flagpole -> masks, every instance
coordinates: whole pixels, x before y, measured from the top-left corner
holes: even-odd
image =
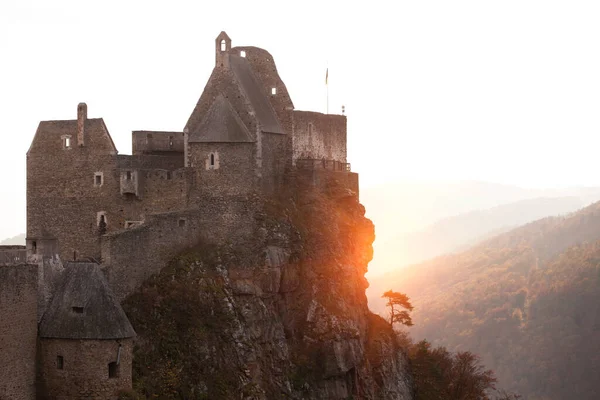
[[[326,73],[326,114],[329,114],[329,94],[328,77],[328,68],[327,66]]]

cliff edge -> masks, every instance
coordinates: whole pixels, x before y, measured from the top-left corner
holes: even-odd
[[[256,235],[245,243],[230,243],[219,246],[203,243],[181,254],[159,273],[144,283],[141,289],[126,299],[123,305],[138,335],[134,356],[134,394],[150,398],[223,399],[412,399],[411,379],[407,359],[388,324],[368,310],[365,290],[368,284],[364,276],[372,256],[374,225],[364,215],[365,209],[358,201],[356,194],[335,183],[322,190],[298,181],[294,190],[276,200],[263,200],[258,214]]]

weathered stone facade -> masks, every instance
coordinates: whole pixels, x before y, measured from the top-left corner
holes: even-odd
[[[27,242],[30,253],[44,241],[55,240],[62,260],[90,259],[102,262],[112,283],[129,290],[139,287],[145,277],[157,272],[147,265],[159,265],[175,252],[202,239],[220,243],[232,239],[226,235],[252,234],[252,221],[256,210],[249,206],[255,196],[267,196],[280,191],[295,169],[309,170],[315,184],[326,184],[331,173],[339,174],[337,179],[348,183],[351,190],[358,191],[357,176],[349,172],[346,156],[346,117],[294,110],[294,106],[286,87],[279,75],[272,55],[257,47],[231,47],[231,39],[223,31],[215,41],[215,67],[182,132],[134,131],[132,135],[133,155],[118,155],[109,133],[102,119],[88,119],[86,104],[79,104],[77,120],[41,122],[27,156],[27,215],[28,221]],[[178,226],[183,218],[186,222],[183,227]],[[117,290],[119,297],[126,295]]]
[[[358,195],[358,175],[350,172],[346,157],[346,116],[297,111],[269,53],[257,47],[232,47],[230,38],[223,31],[215,40],[215,67],[182,132],[136,131],[132,133],[132,155],[120,155],[102,118],[89,118],[86,103],[78,103],[76,119],[61,121],[41,121],[27,153],[27,249],[3,249],[0,253],[8,265],[27,260],[37,265],[0,267],[0,314],[2,325],[0,332],[0,399],[31,399],[35,398],[37,321],[41,321],[37,349],[37,369],[38,397],[48,399],[114,398],[117,390],[131,388],[132,333],[113,337],[76,335],[71,333],[48,334],[48,319],[69,325],[71,314],[51,318],[69,280],[86,268],[102,270],[102,284],[110,288],[110,298],[118,304],[177,254],[199,242],[230,246],[264,234],[257,222],[263,215],[264,199],[282,190],[301,175],[320,188],[326,188],[333,181],[343,185],[354,195]],[[88,306],[61,304],[76,314]],[[85,266],[70,265],[67,260],[88,261]],[[118,358],[118,374],[114,369]]]
[[[114,340],[74,340],[41,338],[40,343],[39,365],[40,373],[40,394],[39,399],[48,400],[62,399],[75,400],[100,399],[117,399],[120,390],[131,388],[132,351],[133,345],[132,339]]]
[[[14,266],[0,266],[0,399],[29,400],[35,399],[37,320],[37,265],[16,265]]]

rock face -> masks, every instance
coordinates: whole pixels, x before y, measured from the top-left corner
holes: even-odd
[[[329,188],[326,193],[313,190],[296,190],[296,195],[275,201],[265,201],[255,237],[247,243],[218,246],[203,244],[180,256],[158,274],[145,283],[141,290],[125,300],[124,307],[139,336],[134,356],[134,388],[139,395],[164,398],[207,399],[412,399],[411,379],[407,360],[388,324],[368,310],[365,290],[368,285],[364,275],[372,255],[373,225],[364,215],[364,208],[353,194],[344,189]]]

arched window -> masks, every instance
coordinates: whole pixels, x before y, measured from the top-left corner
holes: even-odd
[[[227,45],[225,40],[223,39],[221,42],[221,51],[223,52],[227,50]]]

